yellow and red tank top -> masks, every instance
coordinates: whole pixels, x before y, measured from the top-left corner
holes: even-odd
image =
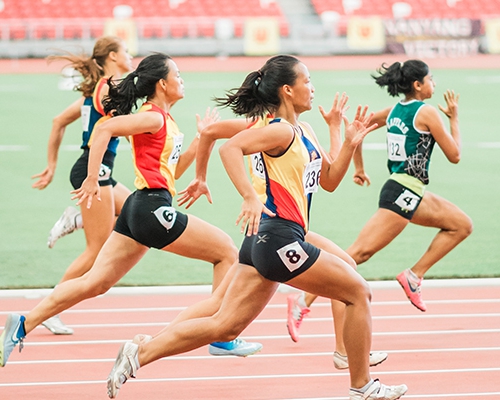
[[[266,180],[266,207],[281,218],[295,222],[302,226],[307,233],[309,225],[309,215],[312,198],[312,194],[318,190],[322,159],[318,143],[306,126],[299,124],[299,128],[293,127],[294,131],[294,137],[288,149],[281,156],[271,156],[265,153],[261,153]],[[290,123],[278,118],[269,123]],[[262,218],[269,218],[265,213]]]
[[[104,108],[100,101],[102,97],[102,91],[107,83],[107,78],[103,77],[97,83],[94,89],[92,96],[86,97],[85,96],[84,103],[81,108],[82,134],[82,142],[81,149],[89,149],[91,146],[93,138],[92,134],[95,127],[111,117],[105,115]],[[111,152],[116,155],[116,152],[119,141],[119,137],[112,137],[109,142],[107,149]]]
[[[170,114],[153,104],[147,102],[142,105],[138,112],[159,112],[163,117],[164,123],[158,132],[152,133],[144,133],[131,136],[130,141],[132,149],[134,167],[136,176],[134,184],[136,188],[140,190],[145,188],[158,189],[168,189],[172,196],[176,195],[175,186],[175,171],[182,148],[182,144],[184,136],[180,131],[176,123],[173,119]]]

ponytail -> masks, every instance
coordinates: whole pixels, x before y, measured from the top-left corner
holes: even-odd
[[[382,87],[387,86],[387,90],[390,96],[395,97],[402,93],[406,95],[412,93],[413,89],[413,83],[416,81],[423,83],[424,77],[429,74],[429,68],[427,64],[420,60],[409,60],[404,63],[396,62],[389,66],[383,64],[377,71],[379,75],[371,75],[375,80],[376,84]]]
[[[112,52],[118,52],[123,42],[120,38],[112,36],[104,36],[97,40],[94,46],[92,55],[90,57],[82,52],[81,54],[74,54],[64,50],[61,55],[53,55],[46,57],[49,63],[56,60],[64,60],[69,61],[69,65],[81,74],[83,81],[74,87],[75,90],[82,92],[83,96],[88,97],[92,96],[95,87],[97,83],[104,75],[104,66],[108,56]]]
[[[213,98],[219,106],[231,108],[236,115],[243,115],[249,118],[255,118],[269,113],[273,114],[279,107],[281,103],[281,99],[279,96],[279,89],[285,85],[292,85],[296,82],[297,74],[294,67],[300,62],[296,57],[285,55],[279,55],[269,59],[261,69],[252,72],[248,74],[240,87],[227,91],[225,97]]]
[[[108,95],[104,98],[103,103],[104,110],[106,114],[112,113],[114,116],[130,114],[134,109],[137,109],[137,100],[152,96],[156,90],[156,83],[161,79],[166,79],[169,71],[167,61],[172,58],[165,54],[159,53],[155,53],[143,59],[139,64],[136,70],[132,72],[123,79],[117,82],[112,81],[112,78],[108,79],[109,90]]]

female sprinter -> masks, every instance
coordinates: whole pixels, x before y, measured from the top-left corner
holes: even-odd
[[[110,80],[109,98],[103,103],[106,114],[111,113],[115,116],[94,129],[94,139],[89,158],[88,175],[79,189],[72,192],[79,198],[78,204],[85,204],[89,209],[101,200],[99,183],[100,165],[109,140],[115,136],[130,136],[133,151],[137,190],[128,197],[118,218],[114,230],[102,248],[93,266],[85,275],[61,283],[27,315],[9,314],[0,341],[0,366],[4,366],[15,346],[23,341],[24,337],[46,319],[84,300],[104,293],[121,279],[145,254],[152,247],[187,257],[206,261],[213,264],[214,272],[213,287],[217,287],[230,268],[237,260],[237,251],[230,237],[219,229],[194,216],[180,213],[172,205],[172,197],[176,194],[174,183],[194,160],[198,140],[196,136],[185,152],[181,154],[183,135],[170,114],[171,109],[175,103],[184,97],[184,85],[176,64],[169,56],[160,53],[149,56],[142,60],[137,69],[116,86]],[[244,356],[260,351],[261,343],[247,343],[239,338],[231,341],[211,344],[220,351],[216,354]],[[207,113],[204,121],[197,122],[199,130],[217,119],[217,112]],[[130,114],[138,100],[144,98],[148,99],[136,114]]]
[[[236,114],[251,118],[270,113],[276,118],[263,128],[244,130],[225,143],[220,150],[222,161],[232,181],[244,200],[237,223],[242,222],[242,231],[247,231],[239,256],[239,265],[234,275],[227,275],[224,284],[229,284],[219,310],[212,316],[185,320],[168,326],[150,340],[124,343],[121,348],[107,382],[109,398],[115,398],[124,381],[134,376],[139,368],[161,358],[192,350],[215,340],[229,340],[234,338],[257,317],[276,291],[281,281],[299,289],[342,301],[346,306],[344,340],[349,362],[351,381],[350,400],[365,399],[398,399],[407,391],[406,385],[386,386],[371,378],[369,372],[369,356],[371,341],[370,289],[361,276],[345,261],[304,241],[305,233],[308,229],[309,207],[312,193],[320,186],[332,192],[340,183],[347,170],[355,148],[375,126],[367,128],[358,120],[347,126],[344,140],[338,156],[333,163],[319,144],[310,126],[297,120],[302,113],[311,109],[314,92],[306,66],[293,56],[280,55],[269,59],[262,68],[249,74],[239,89],[230,93],[218,103],[231,107]],[[243,156],[261,152],[265,168],[267,200],[264,206],[247,177]]]
[[[59,149],[67,126],[81,117],[83,130],[81,147],[84,151],[75,163],[71,171],[70,180],[74,189],[79,188],[86,176],[89,150],[93,140],[92,134],[95,125],[106,115],[101,102],[108,92],[107,80],[111,77],[116,80],[132,69],[132,59],[123,40],[112,36],[106,36],[96,40],[91,57],[68,53],[64,55],[49,57],[49,60],[68,60],[71,66],[82,75],[83,80],[75,89],[82,92],[82,97],[69,106],[60,114],[54,118],[48,144],[48,164],[42,173],[32,176],[39,179],[31,186],[40,190],[44,189],[51,183],[56,169]],[[49,248],[53,247],[57,239],[73,231],[78,227],[84,227],[86,242],[86,248],[69,266],[61,279],[60,283],[73,278],[81,276],[91,268],[101,248],[113,229],[116,217],[120,212],[124,202],[131,192],[128,188],[114,180],[112,176],[114,161],[118,144],[118,138],[112,138],[101,161],[99,184],[101,188],[101,201],[89,210],[82,206],[81,213],[73,207],[68,207],[52,229],[48,241]],[[73,330],[63,324],[58,315],[43,322],[44,326],[55,334],[72,334]]]

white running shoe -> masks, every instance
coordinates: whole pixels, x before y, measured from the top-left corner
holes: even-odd
[[[229,342],[214,342],[209,345],[209,353],[216,356],[227,355],[232,355],[241,357],[245,357],[254,354],[258,352],[262,349],[262,344],[257,342],[247,342],[244,340],[238,338]]]
[[[137,359],[138,345],[131,342],[127,342],[122,345],[115,361],[115,363],[107,379],[107,391],[109,398],[116,398],[121,387],[129,378],[134,378],[139,366],[136,360]]]
[[[77,217],[81,213],[75,208],[69,205],[65,210],[61,216],[54,225],[50,231],[47,244],[49,248],[53,248],[55,244],[58,239],[67,235],[73,232],[78,228],[77,221]]]
[[[56,315],[52,317],[43,322],[42,325],[54,334],[57,335],[71,335],[74,333],[73,329],[65,325],[61,320],[59,316],[60,315]]]
[[[366,392],[362,393],[359,391],[354,389],[350,389],[349,394],[349,400],[394,400],[398,399],[405,394],[408,388],[404,384],[396,386],[387,386],[380,383],[378,379],[375,379],[372,385],[368,388]]]
[[[24,316],[17,314],[9,314],[5,323],[4,330],[0,336],[0,367],[4,367],[10,355],[17,344],[19,344],[19,353],[23,348],[23,341],[26,335],[24,326],[25,318]]]
[[[349,368],[347,356],[341,354],[337,352],[334,352],[333,360],[335,368],[340,370]],[[388,354],[384,352],[371,352],[369,358],[370,366],[375,366],[380,364],[388,358]]]

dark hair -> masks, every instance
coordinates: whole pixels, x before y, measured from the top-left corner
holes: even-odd
[[[388,67],[384,63],[377,71],[379,75],[371,75],[375,80],[376,83],[381,87],[387,86],[387,91],[391,96],[395,97],[402,93],[406,95],[413,91],[413,83],[416,81],[423,83],[423,79],[429,72],[429,68],[427,64],[420,60],[408,60],[403,63],[397,62],[394,63]]]
[[[65,51],[60,55],[53,55],[46,57],[49,62],[57,60],[65,60],[69,61],[71,66],[82,75],[83,81],[76,86],[75,90],[81,91],[85,97],[91,97],[95,87],[100,78],[104,77],[104,65],[110,53],[119,51],[124,40],[114,36],[103,36],[97,40],[94,46],[92,55],[90,57],[82,52],[81,54],[75,54]]]
[[[270,58],[260,70],[249,73],[239,88],[235,88],[227,91],[225,97],[214,99],[219,106],[231,108],[236,115],[244,115],[249,118],[252,118],[275,112],[281,102],[278,92],[280,87],[284,85],[292,85],[296,82],[297,74],[295,67],[300,61],[295,57],[287,55],[280,55]]]
[[[123,79],[117,82],[112,81],[112,77],[108,79],[109,90],[108,95],[104,98],[103,103],[104,110],[106,114],[112,112],[113,115],[126,115],[131,113],[134,108],[137,108],[137,99],[146,98],[153,95],[156,89],[156,83],[160,80],[166,78],[169,72],[167,62],[171,57],[162,53],[155,53],[144,58],[139,64],[136,70],[132,72]]]

